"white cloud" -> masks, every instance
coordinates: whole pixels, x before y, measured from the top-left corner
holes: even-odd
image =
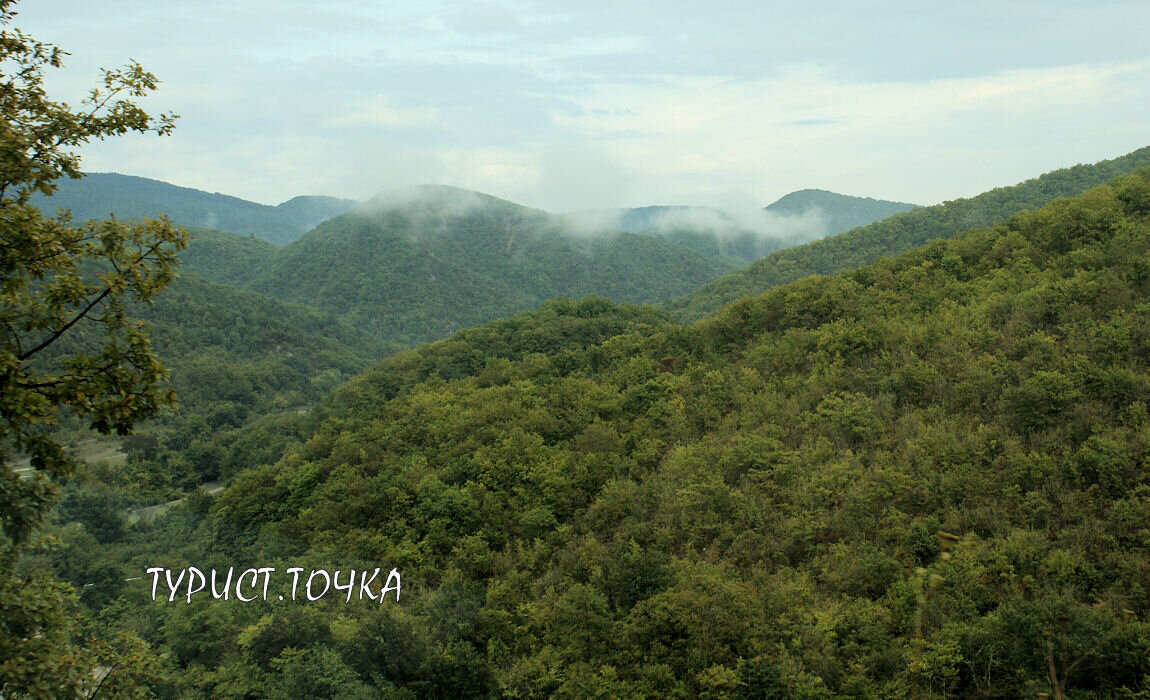
[[[1150,71],[1143,46],[1150,5],[1131,2],[980,2],[925,5],[902,0],[866,9],[845,1],[819,5],[743,2],[720,14],[711,6],[672,1],[662,4],[520,0],[432,0],[419,4],[362,0],[333,0],[321,9],[303,0],[240,3],[211,0],[148,4],[132,1],[35,3],[24,1],[16,25],[71,52],[65,76],[48,84],[51,92],[82,96],[102,65],[116,66],[135,56],[164,82],[148,108],[182,113],[175,136],[167,139],[119,139],[85,150],[86,167],[158,178],[271,203],[304,193],[368,197],[380,190],[424,182],[452,184],[555,210],[655,204],[700,204],[732,188],[749,192],[759,205],[796,189],[811,187],[923,204],[968,195],[1067,165],[1110,158],[1150,143]]]
[[[858,182],[849,193],[920,202],[956,196],[945,172],[936,173],[937,188],[924,181],[901,192],[866,190],[866,181],[880,173],[882,160],[906,166],[922,154],[960,145],[948,140],[947,130],[966,121],[972,131],[964,148],[1010,148],[1039,124],[1085,122],[1124,99],[1146,100],[1146,86],[1150,84],[1150,61],[1117,64],[1087,65],[1005,72],[973,78],[942,79],[924,82],[848,83],[812,66],[800,67],[773,78],[754,81],[665,77],[659,82],[602,84],[570,98],[581,106],[579,111],[553,112],[554,122],[573,133],[598,142],[619,161],[658,174],[664,182],[690,183],[702,195],[734,185],[777,196],[797,187],[792,178],[782,191],[773,190],[802,168],[814,175],[800,186],[819,186],[820,169],[857,168],[865,176],[834,180]],[[1136,118],[1125,110],[1114,110],[1106,121],[1119,122]],[[1097,158],[1119,156],[1122,151],[1100,153]],[[1150,138],[1150,130],[1142,127],[1143,138]],[[679,184],[679,196],[690,195]]]
[[[440,118],[440,109],[433,107],[396,107],[391,105],[389,100],[384,96],[377,95],[349,107],[342,114],[325,120],[325,125],[333,127],[350,126],[372,126],[389,128],[425,125],[437,122]]]

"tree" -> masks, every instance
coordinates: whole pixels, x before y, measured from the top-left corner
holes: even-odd
[[[33,193],[52,194],[60,177],[81,177],[79,146],[130,132],[168,134],[173,128],[175,115],[151,116],[132,101],[156,89],[157,79],[134,62],[119,70],[105,70],[101,86],[90,91],[77,110],[48,98],[43,87],[44,70],[60,68],[66,52],[31,38],[12,26],[14,0],[0,0],[0,607],[0,696],[64,696],[90,683],[99,655],[74,647],[68,631],[73,623],[65,612],[72,598],[65,586],[46,580],[42,571],[20,569],[20,555],[53,499],[54,479],[70,473],[73,462],[52,430],[63,415],[74,414],[104,433],[128,434],[134,424],[173,402],[164,368],[151,351],[145,327],[129,318],[128,309],[132,303],[146,303],[173,278],[177,252],[186,245],[186,234],[163,220],[132,223],[113,220],[73,225],[66,211],[48,217],[29,203]],[[26,454],[34,471],[22,476],[15,471],[15,460]]]
[[[44,68],[61,68],[64,51],[37,41],[10,27],[13,0],[0,0],[0,81],[0,351],[0,461],[6,466],[0,478],[0,524],[6,537],[23,540],[41,517],[51,492],[45,478],[67,474],[72,462],[48,429],[63,409],[90,419],[95,430],[127,434],[134,423],[172,402],[171,392],[164,387],[165,371],[152,353],[143,325],[130,320],[124,308],[128,301],[146,302],[173,278],[177,252],[186,245],[186,234],[163,219],[136,224],[111,220],[72,226],[67,211],[48,218],[28,202],[33,193],[52,194],[60,177],[80,178],[80,158],[74,149],[90,141],[130,132],[168,134],[173,126],[173,114],[153,118],[131,101],[155,89],[158,81],[134,62],[120,70],[104,71],[103,86],[92,90],[78,111],[48,99],[42,86]],[[31,479],[18,479],[10,466],[18,453],[26,454],[38,473]]]

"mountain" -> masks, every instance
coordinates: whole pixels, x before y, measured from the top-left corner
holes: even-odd
[[[826,225],[827,235],[834,235],[888,218],[896,214],[914,209],[918,205],[869,198],[844,195],[828,191],[815,189],[805,189],[788,194],[766,207],[766,211],[777,214],[791,216],[800,216],[812,211],[819,212]]]
[[[808,277],[730,304],[705,321],[684,328],[650,308],[617,307],[601,299],[554,303],[390,358],[337,391],[318,413],[322,423],[279,461],[242,471],[217,498],[203,496],[127,540],[121,550],[134,566],[217,567],[252,561],[275,571],[266,599],[233,606],[202,591],[194,604],[149,601],[150,579],[127,584],[114,565],[106,577],[124,590],[125,626],[156,625],[152,639],[171,668],[170,695],[365,697],[1032,697],[1053,688],[1065,697],[1126,697],[1146,693],[1150,676],[1149,520],[1150,388],[1150,168],[991,227],[969,231],[830,277]],[[291,566],[343,571],[318,599],[288,603]],[[348,571],[401,573],[402,591],[367,600]],[[77,548],[80,534],[63,533],[60,549]]]
[[[1017,213],[1039,208],[1061,197],[1072,196],[1150,163],[1150,146],[1115,159],[1058,170],[1010,187],[998,188],[969,199],[960,199],[929,207],[915,209],[845,233],[774,253],[730,275],[709,284],[667,304],[666,308],[684,321],[698,320],[743,296],[750,295],[814,274],[826,275],[872,263],[884,256],[896,255],[933,240],[949,237],[960,231],[1004,222]]]
[[[833,235],[913,209],[918,205],[846,195],[815,189],[805,189],[788,194],[763,208],[766,212],[787,217],[800,217],[814,210],[818,210],[825,225],[825,235]],[[719,209],[711,207],[687,206],[648,206],[600,212],[602,216],[613,215],[613,220],[603,219],[613,226],[632,233],[668,228],[667,223],[684,218],[717,216],[737,226],[737,219]]]
[[[590,221],[629,232],[654,235],[704,254],[746,264],[778,250],[795,246],[913,209],[916,205],[843,195],[820,190],[802,190],[788,195],[760,210],[755,208],[732,212],[711,207],[689,206],[657,206],[585,212],[568,215],[577,221]]]
[[[355,207],[359,204],[353,200],[322,196],[297,196],[276,206],[277,210],[297,221],[302,227],[301,233],[311,229],[323,221],[343,213]]]
[[[357,205],[354,201],[329,197],[296,197],[275,207],[264,205],[217,193],[213,194],[145,178],[109,173],[90,173],[77,180],[64,179],[58,182],[59,188],[50,199],[37,194],[32,203],[49,212],[61,207],[72,210],[73,219],[79,221],[108,218],[111,214],[124,219],[153,218],[163,213],[180,226],[216,229],[259,238],[277,245],[290,243],[325,219],[348,210]]]
[[[294,243],[282,248],[248,285],[252,290],[332,313],[382,339],[407,344],[444,337],[458,329],[534,307],[548,298],[598,294],[613,300],[640,303],[661,301],[678,296],[735,268],[734,263],[709,257],[656,238],[608,230],[582,230],[561,217],[470,191],[440,186],[426,186],[382,195],[352,211],[326,221]]]
[[[657,237],[706,255],[725,259],[741,267],[776,250],[800,244],[827,235],[824,223],[817,215],[777,216],[760,209],[753,209],[735,213],[709,207],[689,206],[652,206],[618,211],[614,220],[624,230]]]

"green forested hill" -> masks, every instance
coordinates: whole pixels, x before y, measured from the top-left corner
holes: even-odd
[[[201,276],[211,281],[241,288],[271,262],[278,250],[276,246],[262,239],[209,229],[189,227],[190,242],[187,248],[180,253],[181,269]]]
[[[124,442],[129,446],[147,446],[147,459],[132,464],[141,498],[154,497],[175,486],[192,487],[262,460],[274,461],[300,426],[288,418],[307,410],[330,391],[399,348],[375,339],[321,312],[208,281],[187,270],[149,307],[132,311],[148,324],[153,347],[171,374],[171,385],[179,398],[179,410],[142,428],[139,435]],[[243,427],[263,426],[266,431],[259,442],[244,439]]]
[[[165,691],[192,697],[873,697],[1137,697],[1150,691],[1150,471],[1150,169],[1078,196],[833,277],[810,277],[740,301],[692,327],[598,300],[559,303],[391,359],[333,395],[313,436],[274,465],[244,470],[217,499],[200,498],[126,544],[124,572],[151,566],[396,567],[403,575],[402,600],[344,602],[341,592],[314,601],[233,603],[201,597],[190,604],[149,601],[148,584],[122,586],[121,623],[158,631],[149,640],[168,663]]]
[[[359,204],[353,200],[326,196],[305,195],[295,197],[277,205],[276,210],[298,222],[302,229],[300,233],[306,232],[323,221],[348,211]]]
[[[835,236],[777,252],[668,304],[666,308],[679,318],[688,321],[697,320],[745,295],[752,295],[812,274],[829,274],[871,263],[884,256],[895,255],[933,240],[953,236],[956,232],[1003,222],[1016,213],[1041,207],[1060,197],[1071,196],[1150,163],[1150,146],[1115,159],[1058,170],[1014,186],[995,189],[975,197],[917,209]]]
[[[145,178],[109,173],[89,173],[79,180],[59,180],[57,192],[50,198],[37,195],[32,202],[50,214],[60,207],[71,210],[75,221],[107,218],[112,215],[122,219],[153,218],[165,213],[176,225],[222,230],[246,236],[251,235],[278,245],[284,245],[296,239],[322,221],[354,207],[355,201],[330,197],[298,197],[273,207],[218,193],[209,193]]]
[[[205,280],[187,271],[150,308],[137,311],[137,316],[150,324],[153,347],[173,370],[173,379],[185,406],[218,402],[220,393],[249,393],[267,405],[290,407],[311,403],[369,363],[394,350],[367,335],[321,312]],[[205,376],[184,377],[186,366],[205,362]],[[235,363],[234,371],[245,379],[228,378],[216,364]]]
[[[794,216],[802,215],[813,210],[819,211],[826,225],[828,235],[833,235],[888,218],[896,214],[915,209],[916,205],[907,203],[844,195],[824,190],[808,189],[789,193],[766,207],[766,211],[776,214]]]
[[[330,312],[382,339],[407,344],[445,337],[455,330],[537,306],[543,300],[559,296],[579,297],[593,293],[619,301],[646,302],[670,299],[732,270],[734,265],[649,237],[607,231],[577,234],[559,217],[473,192],[444,187],[424,187],[399,195],[382,196],[358,209],[325,222],[297,242],[282,249],[249,286],[256,291]]]

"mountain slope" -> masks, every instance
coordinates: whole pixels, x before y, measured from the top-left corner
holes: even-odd
[[[187,227],[190,238],[189,246],[180,253],[181,270],[197,274],[208,280],[237,287],[243,287],[271,262],[278,250],[276,246],[262,239],[210,229]]]
[[[179,398],[179,411],[141,431],[154,445],[146,462],[135,461],[135,468],[148,475],[148,483],[153,490],[164,484],[190,487],[231,474],[253,464],[273,462],[289,443],[302,439],[300,415],[337,386],[399,348],[382,343],[326,314],[250,292],[210,282],[186,270],[149,309],[137,312],[149,325],[154,350],[170,371],[172,386]]]
[[[252,396],[269,405],[297,406],[312,403],[339,382],[339,377],[353,375],[388,352],[383,344],[328,315],[259,294],[208,281],[186,270],[151,307],[134,311],[135,315],[150,324],[154,349],[170,365],[182,403],[186,406],[209,406],[218,401],[202,380],[187,380],[182,369],[187,363],[209,358],[207,373],[213,360],[239,369]],[[222,379],[216,376],[211,383],[218,386]],[[268,365],[257,371],[254,366],[261,363]],[[319,383],[319,375],[331,375]],[[236,391],[234,385],[225,391]]]
[[[154,218],[163,213],[180,226],[209,228],[258,237],[277,245],[284,245],[296,239],[322,221],[355,206],[356,202],[330,197],[297,197],[276,207],[272,207],[217,193],[213,194],[145,178],[108,173],[90,173],[78,180],[61,180],[57,192],[50,198],[35,196],[32,203],[51,213],[60,207],[72,210],[73,220],[105,219],[112,215],[123,219]]]
[[[344,600],[341,593],[307,606],[257,601],[208,618],[221,604],[147,606],[162,622],[179,685],[205,693],[288,694],[301,668],[323,671],[324,694],[405,693],[426,696],[790,697],[1033,696],[1055,684],[1067,696],[1134,697],[1150,689],[1150,595],[1143,584],[1150,557],[1145,523],[1150,519],[1150,321],[1150,169],[988,229],[976,230],[831,278],[808,278],[741,301],[694,327],[677,328],[655,317],[596,344],[575,343],[537,353],[509,350],[495,324],[383,363],[333,396],[324,425],[276,465],[245,471],[212,505],[198,545],[224,562],[242,557],[282,571],[300,561],[402,571],[403,601]],[[542,338],[624,314],[595,301],[540,313],[531,335]],[[182,537],[201,506],[155,534]],[[194,645],[180,631],[199,630]]]
[[[969,199],[960,199],[903,213],[882,221],[829,238],[773,253],[747,267],[667,304],[666,308],[682,320],[697,320],[744,295],[752,295],[812,274],[829,274],[871,263],[884,256],[896,255],[932,240],[949,237],[960,231],[1005,221],[1018,212],[1039,208],[1060,197],[1071,196],[1150,163],[1150,146],[1115,159],[1058,170],[1014,186],[999,188]]]
[[[913,209],[918,205],[845,195],[817,189],[807,189],[793,192],[766,206],[764,210],[773,214],[790,217],[801,216],[812,210],[819,210],[821,218],[826,227],[826,235],[833,235]],[[597,216],[613,227],[632,233],[668,228],[667,223],[693,217],[730,217],[717,208],[709,207],[671,205],[630,208],[607,212],[599,212]],[[730,220],[730,225],[736,225],[734,220]]]
[[[537,306],[543,300],[559,296],[580,297],[594,293],[619,301],[648,302],[669,299],[735,268],[732,263],[713,259],[655,238],[612,231],[574,233],[563,218],[480,194],[446,187],[429,186],[376,198],[358,209],[328,221],[281,251],[249,286],[256,291],[328,311],[381,338],[404,344],[444,337],[454,330]]]

